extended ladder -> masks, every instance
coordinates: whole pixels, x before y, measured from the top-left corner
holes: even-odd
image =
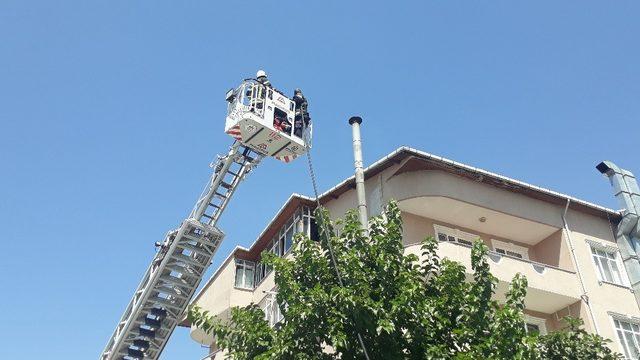
[[[164,240],[141,281],[101,356],[99,360],[129,360],[158,359],[174,329],[183,318],[187,307],[222,240],[225,235],[215,225],[225,209],[237,186],[251,170],[262,160],[263,156],[236,142],[231,147],[227,155],[219,158],[209,182],[197,202],[188,219],[182,222],[180,227],[167,233]]]

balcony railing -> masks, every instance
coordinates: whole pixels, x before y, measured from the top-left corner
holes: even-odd
[[[488,256],[491,272],[499,281],[496,292],[496,298],[499,300],[503,299],[510,283],[515,275],[519,273],[525,276],[528,282],[527,296],[525,300],[527,309],[548,313],[552,313],[579,300],[580,294],[578,278],[575,272],[550,265],[511,256],[490,251]],[[471,271],[471,247],[465,244],[449,242],[439,242],[438,254],[441,258],[445,258],[462,263],[470,274]],[[420,245],[415,244],[406,247],[406,252],[421,256]]]

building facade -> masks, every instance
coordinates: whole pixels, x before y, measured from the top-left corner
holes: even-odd
[[[439,256],[460,262],[470,269],[471,242],[479,238],[490,248],[491,271],[499,281],[496,294],[498,301],[503,300],[510,281],[517,272],[526,275],[528,282],[525,313],[528,331],[544,333],[562,328],[561,320],[566,314],[583,319],[587,330],[612,340],[610,347],[630,358],[637,358],[640,347],[640,310],[619,251],[615,233],[623,213],[565,195],[409,148],[403,147],[365,169],[365,183],[369,216],[377,215],[390,199],[397,200],[404,220],[403,242],[406,252],[420,256],[420,243],[427,235],[439,239]],[[265,250],[288,257],[294,233],[303,232],[314,237],[317,231],[312,215],[316,199],[294,194],[289,198],[250,248],[237,247],[226,259],[192,302],[213,314],[226,317],[231,307],[258,304],[272,325],[283,318],[275,301],[274,273],[260,262],[260,254]],[[335,219],[357,205],[353,176],[321,195],[319,199]],[[213,338],[193,327],[190,334],[195,341],[210,347],[210,359],[221,359]]]

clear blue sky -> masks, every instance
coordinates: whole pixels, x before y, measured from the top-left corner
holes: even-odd
[[[216,153],[224,152],[232,140],[223,134],[226,90],[263,67],[278,88],[289,91],[300,86],[308,97],[315,125],[314,157],[322,191],[353,173],[348,116],[362,114],[365,163],[369,164],[403,144],[612,207],[617,207],[607,181],[593,168],[600,160],[610,159],[640,175],[638,144],[640,129],[640,6],[638,2],[540,1],[461,2],[457,1],[375,2],[228,2],[106,1],[3,1],[0,7],[0,223],[2,227],[0,355],[1,359],[97,359],[154,252],[153,244],[187,215],[210,172],[208,165]],[[236,244],[249,245],[292,192],[312,194],[304,160],[286,165],[270,159],[242,185],[220,224],[228,236],[214,260],[214,269]],[[166,350],[163,359],[200,359],[206,352],[189,339],[187,329],[177,330]]]

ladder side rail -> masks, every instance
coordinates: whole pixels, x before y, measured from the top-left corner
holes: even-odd
[[[209,228],[200,239],[195,240],[197,246],[209,246],[206,252],[192,251],[189,257],[198,262],[202,270],[185,275],[194,278],[194,284],[188,284],[186,297],[173,297],[183,301],[183,306],[172,306],[181,311],[179,313],[172,309],[167,309],[167,319],[168,327],[164,327],[154,340],[155,347],[147,349],[145,358],[157,359],[179,321],[178,317],[182,315],[200,283],[223,238],[223,234],[215,226],[239,184],[251,170],[255,166],[265,157],[258,153],[252,154],[252,150],[236,142],[231,147],[221,166],[215,170],[205,189],[197,202],[188,219],[184,221],[179,229],[168,232],[162,245],[168,249],[157,253],[142,279],[101,356],[100,360],[114,360],[118,357],[125,356],[130,342],[138,336],[136,326],[149,308],[154,306],[153,294],[168,293],[161,278],[167,271],[170,275],[173,262],[189,261],[182,252],[189,246],[182,246],[195,239],[186,230],[189,225],[201,228]],[[223,200],[210,216],[205,213],[215,195],[221,193],[222,188],[226,189]],[[213,235],[213,243],[206,241],[203,237]],[[234,163],[240,165],[239,169],[234,171],[230,170]],[[221,186],[229,174],[233,177],[225,183],[226,187]]]
[[[256,153],[254,158],[250,157],[252,150],[235,143],[225,159],[223,165],[214,175],[215,179],[210,182],[211,185],[205,196],[201,197],[200,204],[200,218],[192,219],[202,224],[206,224],[212,227],[216,224],[219,217],[224,211],[229,201],[240,183],[251,170],[255,166],[262,160],[263,156]],[[209,221],[205,223],[205,213],[213,197],[220,193],[222,183],[227,179],[227,174],[231,174],[233,178],[230,182],[222,202],[212,215],[208,217]],[[161,346],[159,350],[148,354],[150,359],[157,359],[162,352],[168,341],[168,339],[179,322],[174,320],[170,325],[166,333],[161,342]],[[208,266],[205,266],[199,275],[193,274],[187,274],[196,280],[194,285],[190,288],[185,305],[185,309],[201,282]],[[220,237],[213,245],[211,250],[205,254],[198,252],[192,254],[196,259],[200,256],[205,256],[204,263],[208,265],[217,251],[222,240]],[[188,236],[176,237],[177,240],[185,240],[185,242],[178,242],[177,247],[182,249],[189,248],[184,246],[191,240]],[[231,167],[234,163],[239,164],[240,168],[235,173],[231,171]],[[198,214],[195,211],[192,215]]]
[[[154,271],[155,269],[157,272],[157,264],[159,259],[164,255],[159,252],[155,254],[155,255],[150,265],[147,269],[132,298],[128,304],[126,309],[119,321],[116,328],[102,354],[101,359],[108,359],[114,348],[118,340],[122,339],[128,324],[134,315],[136,307],[141,303],[141,299],[140,294],[144,293],[148,287]],[[167,238],[171,235],[167,234]]]
[[[243,180],[250,170],[260,162],[263,156],[258,154],[256,158],[251,161],[247,160],[245,156],[243,155],[241,167],[238,172],[236,177],[235,175],[230,183],[231,187],[227,189],[224,198],[220,204],[219,207],[211,217],[210,221],[206,223],[212,226],[216,224],[219,218],[226,208],[238,185]],[[214,195],[218,192],[219,188],[214,191]],[[244,151],[249,151],[246,147]],[[203,219],[198,219],[204,223]]]
[[[214,195],[216,190],[219,186],[227,172],[233,163],[236,154],[241,146],[239,142],[234,142],[225,158],[221,169],[213,174],[209,182],[209,186],[205,190],[193,210],[189,217],[195,219],[200,219],[205,211],[211,199]]]
[[[178,239],[183,235],[190,223],[186,220],[181,226],[178,232],[171,241],[172,233],[166,234],[169,238],[168,251],[165,253],[158,252],[143,279],[145,279],[137,290],[136,294],[141,293],[142,295],[135,296],[130,303],[131,311],[125,314],[118,324],[119,331],[114,332],[114,336],[109,341],[107,347],[102,354],[101,359],[114,359],[113,355],[120,355],[120,351],[123,343],[128,337],[127,335],[133,330],[132,327],[137,319],[142,315],[143,306],[147,301],[149,297],[157,286],[159,277],[164,271],[168,262],[172,259],[178,246]],[[220,231],[218,236],[223,236]]]
[[[223,162],[216,170],[216,179],[211,181],[210,185],[198,202],[198,205],[190,215],[191,218],[198,220],[211,226],[215,226],[219,218],[225,209],[236,189],[238,185],[254,167],[258,165],[264,157],[264,155],[256,152],[247,147],[240,145],[237,142],[233,145],[239,145],[231,150],[228,155],[223,158]],[[219,203],[214,203],[216,196],[223,200]],[[238,164],[240,168],[234,169],[230,168],[234,164]]]
[[[169,338],[179,323],[179,319],[175,320],[168,329],[168,332],[166,338],[161,345],[157,351],[151,359],[157,360],[168,342]],[[198,276],[196,281],[194,285],[188,294],[188,298],[185,303],[187,307],[191,298],[192,299],[197,289],[200,285],[203,279],[204,274],[208,267],[208,265],[202,272],[201,276]],[[217,251],[222,240],[222,236],[217,240],[216,245],[211,254],[207,256],[206,264],[209,264]]]

